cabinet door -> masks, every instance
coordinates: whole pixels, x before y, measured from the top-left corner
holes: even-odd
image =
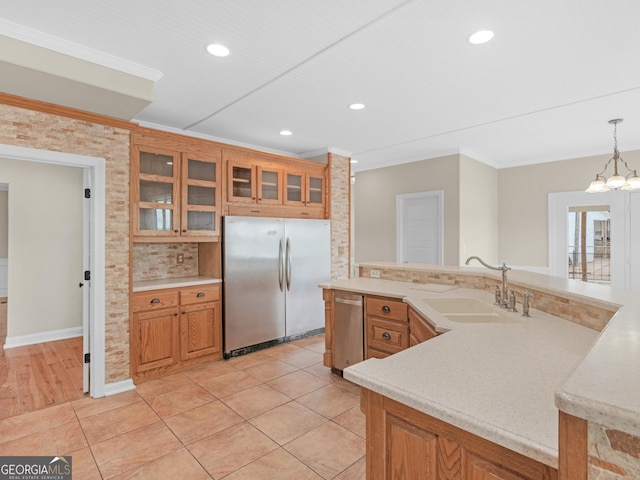
[[[220,302],[210,302],[212,303],[196,304],[181,307],[180,324],[181,350],[181,356],[182,360],[188,360],[206,355],[221,354],[221,327]]]
[[[155,311],[138,313],[133,315],[133,329],[132,355],[134,363],[133,369],[136,373],[171,365],[178,362],[178,308],[168,308]]]
[[[438,335],[434,328],[423,318],[419,315],[411,308],[408,309],[409,326],[411,346],[431,339]]]
[[[507,470],[488,460],[470,453],[466,453],[464,464],[466,465],[464,478],[468,480],[528,480],[528,477],[521,476]]]
[[[324,207],[325,203],[325,182],[323,174],[307,174],[306,179],[306,204],[310,207]]]
[[[273,168],[257,167],[258,189],[258,203],[281,205],[282,203],[282,171]]]
[[[182,177],[181,184],[182,189],[181,202],[181,235],[198,237],[207,236],[218,236],[220,223],[219,214],[221,205],[220,190],[218,186],[219,176],[220,155],[219,151],[214,153],[195,155],[183,153],[181,158],[182,164]]]
[[[437,480],[437,445],[438,437],[432,433],[424,430],[400,419],[389,416],[387,447],[389,457],[386,463],[387,467],[387,474],[384,478],[391,480]]]
[[[136,147],[134,158],[133,178],[131,184],[133,198],[137,199],[137,208],[134,213],[134,235],[155,236],[179,235],[179,214],[177,210],[176,203],[179,197],[178,178],[178,171],[179,156],[176,152],[164,151],[142,147]]]
[[[227,200],[231,202],[256,203],[256,166],[246,163],[241,163],[233,161],[229,161],[227,165],[227,180],[228,184],[227,195]]]
[[[305,195],[305,174],[302,172],[293,171],[285,173],[285,193],[284,204],[289,205],[300,206],[305,205],[306,196]]]

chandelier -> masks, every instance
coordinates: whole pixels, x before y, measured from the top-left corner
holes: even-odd
[[[620,156],[617,143],[617,124],[622,122],[624,119],[612,119],[607,123],[614,125],[614,156],[608,160],[602,172],[596,174],[595,180],[591,182],[586,192],[590,193],[599,192],[605,192],[612,189],[633,190],[640,189],[640,177],[637,175],[636,170],[632,170],[624,160]],[[604,174],[613,160],[614,174],[607,179]],[[624,176],[618,172],[618,162],[625,167],[628,173]]]

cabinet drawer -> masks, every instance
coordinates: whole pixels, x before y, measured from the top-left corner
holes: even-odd
[[[409,345],[409,335],[408,326],[399,325],[395,322],[391,322],[375,318],[368,317],[368,338],[367,342],[370,347],[390,353],[396,353],[408,347]]]
[[[136,313],[137,312],[155,310],[170,307],[174,307],[178,305],[178,291],[153,291],[151,292],[141,292],[132,294],[131,301],[132,312]]]
[[[366,314],[397,321],[407,322],[407,304],[400,300],[378,297],[366,297]]]
[[[193,287],[184,289],[180,289],[180,304],[185,305],[206,302],[216,301],[220,299],[220,285],[203,285],[201,286]]]

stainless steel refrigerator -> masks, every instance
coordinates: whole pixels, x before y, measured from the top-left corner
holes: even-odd
[[[330,220],[268,218],[257,217],[225,216],[223,222],[224,353],[226,357],[237,355],[273,343],[315,332],[324,328],[324,304],[318,284],[330,280]]]

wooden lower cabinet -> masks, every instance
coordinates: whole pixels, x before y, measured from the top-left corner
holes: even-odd
[[[366,429],[367,480],[558,480],[558,473],[555,469],[430,416],[367,389],[361,389],[361,406],[366,416]]]
[[[433,338],[438,335],[435,329],[427,319],[418,314],[413,308],[409,307],[408,311],[409,327],[410,334],[409,341],[409,346],[413,346]]]
[[[131,358],[131,373],[134,380],[144,379],[183,369],[204,361],[220,360],[222,355],[221,298],[220,284],[216,284],[181,289],[177,288],[135,293],[131,295],[132,317],[130,332]]]
[[[409,347],[409,327],[407,313],[407,304],[398,299],[374,296],[365,296],[365,333],[366,337],[365,358],[382,358],[405,349]]]

